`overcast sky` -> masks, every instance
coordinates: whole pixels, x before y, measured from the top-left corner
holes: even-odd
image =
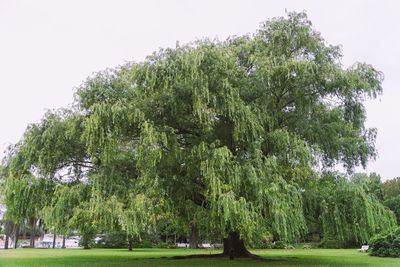
[[[400,176],[400,111],[400,92],[397,88],[400,84],[400,23],[397,15],[400,5],[398,1],[249,1],[121,1],[49,0],[22,1],[0,0],[0,158],[8,145],[19,140],[28,124],[38,122],[46,110],[68,106],[73,100],[74,87],[78,86],[92,73],[133,60],[140,61],[160,47],[174,47],[177,41],[184,43],[205,37],[224,39],[231,35],[239,35],[256,32],[261,22],[273,17],[284,16],[286,11],[306,11],[316,30],[320,32],[329,44],[342,45],[344,56],[342,63],[347,67],[357,61],[371,64],[385,75],[383,95],[377,100],[367,103],[367,126],[378,128],[377,148],[380,157],[369,165],[367,171],[379,173],[384,180]]]

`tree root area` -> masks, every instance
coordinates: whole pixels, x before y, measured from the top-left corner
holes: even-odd
[[[158,258],[157,259],[176,260],[183,259],[202,258],[230,258],[230,256],[222,253],[220,254],[198,254],[183,256],[164,257]],[[258,261],[263,261],[268,262],[275,261],[271,259],[267,259],[260,256],[249,253],[247,256],[236,257],[231,260],[238,259],[252,259]],[[157,258],[150,258],[152,259],[156,259]]]

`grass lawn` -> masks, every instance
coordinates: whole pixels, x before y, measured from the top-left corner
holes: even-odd
[[[264,262],[246,259],[236,259],[233,261],[223,258],[173,260],[163,259],[148,259],[166,256],[197,254],[222,253],[221,251],[172,249],[135,249],[131,252],[125,249],[93,249],[89,250],[77,249],[18,249],[16,250],[0,250],[0,266],[82,266],[86,267],[103,266],[205,266],[209,267],[216,266],[325,266],[400,266],[400,259],[371,257],[365,253],[361,253],[354,249],[339,249],[331,250],[325,249],[299,250],[252,250],[253,253],[272,260],[268,262]]]

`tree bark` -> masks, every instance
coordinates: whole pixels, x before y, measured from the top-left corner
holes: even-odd
[[[39,238],[42,237],[42,241],[44,237],[44,223],[42,218],[40,218],[39,220],[38,218],[38,222],[37,224],[39,228],[37,229]]]
[[[62,248],[66,248],[65,245],[65,239],[66,241],[65,235],[63,235]]]
[[[129,243],[129,251],[132,251],[133,247],[132,248],[133,244],[133,242],[130,238]]]
[[[14,243],[14,249],[17,249],[18,245],[18,241],[19,233],[20,225],[15,225],[15,226],[14,230],[15,228]]]
[[[23,224],[23,240],[26,240],[26,222],[24,219]]]
[[[36,227],[37,219],[33,217],[31,219],[31,225],[30,242],[30,248],[34,248],[35,246],[35,241]]]
[[[198,230],[196,225],[194,224],[190,224],[190,228],[189,241],[189,249],[197,249],[197,248]]]
[[[226,238],[222,241],[224,241],[224,250],[223,255],[228,256],[232,259],[236,258],[237,257],[241,258],[246,257],[252,257],[252,254],[248,251],[244,245],[244,241],[240,239],[240,235],[236,232],[232,232],[229,234],[229,238]]]
[[[53,237],[53,241],[52,248],[54,249],[55,248],[56,238],[56,232],[54,229]]]
[[[4,247],[4,249],[8,249],[9,243],[10,229],[11,227],[9,219],[8,221],[7,219],[6,224],[5,240]]]

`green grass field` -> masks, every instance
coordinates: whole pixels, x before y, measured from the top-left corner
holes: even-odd
[[[160,257],[168,257],[180,255],[220,253],[222,251],[171,249],[135,249],[131,252],[124,249],[93,249],[89,250],[77,249],[18,249],[16,250],[0,250],[0,266],[82,266],[86,267],[103,266],[208,266],[206,267],[218,266],[324,266],[400,266],[400,259],[371,257],[365,253],[361,253],[354,249],[343,249],[331,250],[327,249],[297,250],[252,250],[252,253],[259,255],[272,261],[259,261],[247,259],[236,259],[232,261],[225,258],[199,258],[179,260],[165,259],[156,259]]]

